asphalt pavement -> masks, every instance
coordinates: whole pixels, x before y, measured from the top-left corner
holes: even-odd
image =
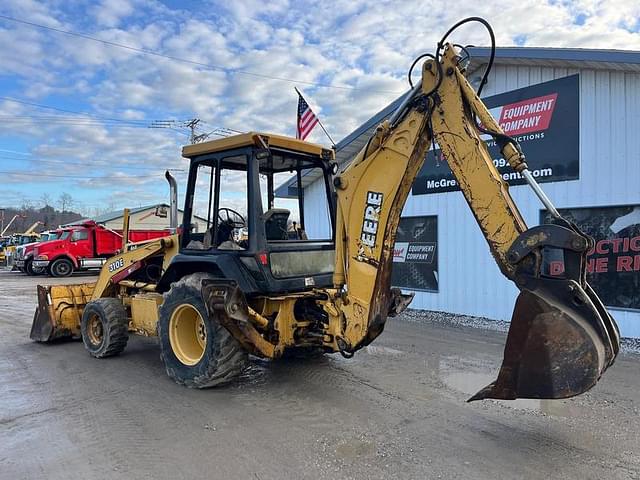
[[[154,339],[133,337],[122,356],[101,360],[90,358],[79,341],[47,345],[30,342],[28,336],[36,301],[35,284],[59,282],[0,270],[0,479],[262,479],[593,479],[640,479],[640,355],[625,352],[594,389],[575,399],[550,401],[533,400],[464,402],[470,395],[494,379],[500,364],[505,332],[470,327],[432,315],[409,315],[389,320],[387,328],[377,341],[349,360],[333,354],[307,361],[252,361],[250,368],[232,385],[218,389],[192,390],[173,383],[166,375]],[[91,281],[94,276],[67,278],[64,283]]]

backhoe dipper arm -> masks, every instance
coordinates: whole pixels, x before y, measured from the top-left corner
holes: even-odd
[[[541,312],[575,326],[577,316],[597,316],[576,327],[580,332],[563,333],[580,345],[589,343],[588,352],[570,353],[581,360],[586,353],[596,359],[589,360],[595,366],[587,387],[573,385],[559,393],[545,391],[548,381],[527,378],[527,383],[539,383],[530,390],[518,386],[518,368],[524,368],[519,357],[506,366],[508,355],[522,355],[537,317],[515,322],[518,339],[507,346],[505,362],[501,376],[509,377],[502,385],[481,397],[512,398],[519,396],[554,398],[573,395],[590,387],[615,357],[615,339],[609,338],[615,329],[605,324],[613,321],[585,281],[584,268],[589,239],[566,221],[558,220],[564,226],[550,225],[543,231],[529,230],[508,192],[508,186],[499,173],[481,137],[481,133],[492,132],[509,164],[535,185],[536,193],[555,216],[556,211],[528,173],[527,166],[518,145],[505,135],[458,68],[458,56],[454,47],[445,45],[439,69],[432,59],[423,65],[421,85],[414,87],[392,118],[380,125],[367,145],[335,180],[337,200],[335,288],[342,298],[338,301],[345,329],[337,340],[341,351],[348,353],[368,344],[381,333],[388,315],[393,315],[405,309],[412,297],[390,287],[394,244],[401,213],[412,185],[425,159],[426,153],[433,140],[438,143],[483,234],[502,273],[536,298],[525,298],[529,309],[539,308]],[[577,264],[573,278],[564,279],[563,288],[570,286],[588,312],[576,312],[564,304],[570,302],[564,298],[550,299],[539,293],[542,251],[545,246],[564,248],[567,241],[573,242],[574,261],[565,260],[566,266]],[[540,340],[540,333],[536,331],[533,340]],[[554,368],[543,361],[544,368]],[[535,375],[549,375],[547,371]]]

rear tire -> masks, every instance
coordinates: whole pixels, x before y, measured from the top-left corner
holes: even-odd
[[[102,358],[117,355],[124,350],[128,341],[128,326],[129,322],[126,310],[120,299],[114,298],[102,298],[91,301],[85,306],[81,321],[81,333],[83,342],[90,355],[96,358]]]
[[[171,285],[169,292],[165,294],[164,301],[159,311],[158,333],[161,349],[161,358],[165,366],[168,376],[178,383],[191,388],[205,388],[223,385],[230,382],[242,372],[248,363],[248,355],[237,340],[214,318],[209,318],[201,293],[201,283],[203,279],[212,277],[201,272],[184,277]]]
[[[73,264],[69,259],[65,258],[59,258],[52,263],[50,267],[50,272],[53,277],[66,277],[72,274],[74,269]]]

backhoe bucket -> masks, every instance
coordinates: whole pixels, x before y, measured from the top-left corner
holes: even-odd
[[[565,252],[565,263],[568,273],[564,278],[554,278],[536,275],[520,278],[518,283],[522,290],[517,299],[506,343],[503,362],[497,380],[478,392],[469,401],[488,398],[501,399],[531,398],[542,399],[556,399],[573,397],[586,391],[595,385],[603,373],[614,361],[619,349],[619,331],[615,322],[585,279],[585,252]]]
[[[66,338],[80,338],[80,322],[83,310],[87,302],[91,300],[95,284],[90,284],[43,286],[38,285],[37,289],[38,303],[29,338],[38,342],[50,342],[54,340]]]

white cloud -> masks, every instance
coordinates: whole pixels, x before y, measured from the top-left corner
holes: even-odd
[[[131,15],[134,11],[134,5],[129,0],[102,0],[99,4],[94,6],[91,10],[98,24],[108,27],[113,27],[118,25],[124,17]]]
[[[2,4],[8,15],[53,27],[84,32],[101,39],[227,69],[207,68],[5,21],[0,22],[0,43],[12,47],[0,49],[1,79],[8,81],[5,95],[91,112],[103,117],[145,121],[199,117],[207,121],[199,132],[215,126],[293,134],[297,97],[292,86],[300,87],[336,141],[340,139],[407,89],[406,70],[416,54],[432,50],[442,33],[463,15],[481,14],[493,24],[500,46],[510,46],[523,39],[526,46],[640,49],[639,32],[640,2],[628,0],[542,2],[535,0],[483,3],[461,0],[454,9],[443,8],[442,2],[337,0],[333,2],[291,1],[194,2],[189,8],[174,10],[154,0],[104,0],[89,8],[88,17],[71,5],[57,1],[7,0]],[[165,185],[151,176],[169,166],[185,167],[187,162],[180,159],[180,145],[187,138],[170,129],[123,128],[123,124],[88,122],[77,125],[33,120],[0,126],[0,147],[11,148],[16,138],[38,158],[64,163],[25,164],[43,173],[78,174],[77,162],[92,162],[88,172],[100,178],[67,182],[79,186],[78,195],[96,197],[111,187],[107,178],[126,188],[116,189],[122,202],[165,196]],[[486,33],[479,27],[466,26],[455,33],[454,41],[465,44],[487,45]],[[0,102],[0,115],[45,115],[53,112]],[[298,84],[241,74],[239,70],[265,76],[297,79]],[[6,177],[15,190],[25,184],[24,176]],[[321,130],[316,128],[309,140],[328,143]],[[354,87],[343,89],[322,88],[309,83]],[[40,180],[61,186],[54,176]],[[135,170],[142,165],[150,170]]]

